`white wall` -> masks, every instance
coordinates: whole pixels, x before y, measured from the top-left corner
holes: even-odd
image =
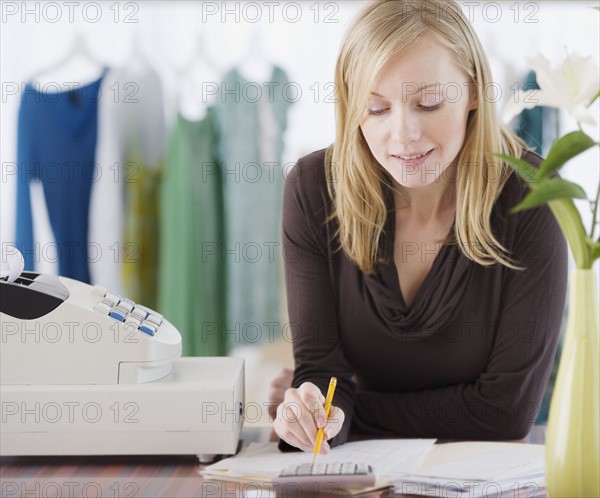
[[[0,242],[12,242],[14,235],[14,176],[6,174],[6,164],[16,160],[16,122],[20,96],[13,91],[25,84],[33,74],[62,58],[70,49],[76,33],[82,33],[96,58],[111,66],[125,65],[131,57],[134,37],[140,39],[142,48],[164,77],[169,115],[173,117],[176,86],[175,68],[183,67],[194,55],[197,36],[200,32],[213,59],[224,72],[245,56],[251,33],[258,33],[266,58],[282,66],[302,91],[302,97],[290,110],[284,162],[292,162],[302,155],[329,144],[334,138],[334,103],[328,102],[339,43],[348,22],[364,2],[359,1],[253,2],[173,2],[144,0],[133,2],[66,2],[2,2],[1,61],[2,97],[0,159],[2,163],[0,231]],[[525,55],[539,50],[557,65],[566,51],[575,51],[598,60],[599,13],[589,8],[597,2],[459,2],[473,22],[491,59],[495,77],[505,91],[504,99],[509,93],[508,87],[525,72]],[[584,186],[592,199],[598,180],[598,148],[571,164],[564,170],[566,177]],[[84,83],[90,79],[83,68],[74,67],[67,79]],[[573,129],[576,123],[563,118],[564,131]],[[592,217],[586,207],[583,212],[587,227]],[[598,140],[598,127],[585,130]]]
[[[251,33],[258,33],[265,56],[285,69],[290,77],[302,89],[302,97],[290,110],[284,162],[293,162],[302,155],[328,145],[334,139],[334,105],[329,98],[336,56],[345,27],[363,2],[359,1],[327,2],[303,1],[255,2],[259,10],[245,2],[177,2],[155,1],[117,2],[110,0],[99,2],[1,2],[1,54],[2,110],[0,114],[0,160],[2,164],[2,178],[0,184],[0,243],[13,241],[15,214],[15,178],[6,174],[7,163],[16,162],[16,122],[20,96],[13,90],[24,85],[33,74],[59,60],[69,51],[77,33],[82,33],[95,57],[110,66],[121,66],[130,61],[135,38],[139,39],[143,50],[161,72],[167,93],[166,108],[171,119],[175,113],[174,95],[177,89],[176,69],[184,67],[193,58],[198,34],[202,34],[207,50],[223,72],[229,69],[245,56]],[[588,7],[596,2],[460,2],[470,16],[490,57],[495,78],[504,91],[502,103],[510,93],[508,88],[524,74],[526,54],[540,51],[556,65],[562,59],[565,49],[598,58],[599,14]],[[283,340],[259,352],[247,348],[238,352],[246,358],[248,379],[261,379],[248,387],[247,399],[260,403],[267,399],[268,381],[284,366],[292,366],[291,345]],[[598,149],[567,165],[563,176],[585,186],[590,198],[595,195],[594,187],[598,184]],[[63,75],[67,81],[85,83],[93,78],[89,68],[82,65]],[[573,129],[576,124],[563,118],[564,131]],[[589,227],[591,216],[588,209],[583,210],[585,224]],[[222,20],[220,15],[226,12],[239,12],[239,20],[231,13]],[[587,131],[598,141],[598,127]],[[250,22],[258,14],[263,16],[259,23]],[[291,22],[298,14],[302,15],[298,22]],[[207,15],[216,9],[218,15]],[[59,13],[62,18],[53,22]]]

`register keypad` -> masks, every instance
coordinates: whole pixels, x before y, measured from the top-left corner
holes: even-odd
[[[143,306],[135,304],[131,299],[123,298],[115,293],[109,292],[99,286],[95,286],[94,293],[102,298],[100,302],[94,307],[94,310],[121,322],[133,325],[137,330],[150,336],[154,336],[157,332],[163,320],[163,316],[160,314]]]

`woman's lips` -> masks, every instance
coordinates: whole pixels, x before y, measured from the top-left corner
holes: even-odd
[[[419,164],[426,160],[431,154],[432,153],[434,149],[432,149],[420,156],[412,159],[404,159],[398,156],[394,155],[391,156],[396,159],[402,163],[403,165],[410,166],[414,166]]]

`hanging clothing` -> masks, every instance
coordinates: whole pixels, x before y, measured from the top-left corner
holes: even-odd
[[[219,154],[223,184],[226,226],[224,250],[227,278],[227,332],[239,343],[261,342],[273,336],[274,327],[281,327],[282,265],[280,234],[280,217],[284,180],[282,164],[283,134],[287,126],[287,112],[291,102],[285,93],[288,77],[282,68],[274,65],[270,80],[261,85],[247,81],[235,67],[227,73],[221,86],[221,95],[215,107],[219,134]]]
[[[100,255],[91,266],[91,276],[93,284],[99,284],[148,306],[156,302],[156,269],[158,254],[157,216],[156,197],[159,186],[161,166],[167,142],[162,85],[160,77],[155,69],[140,61],[108,72],[102,87],[97,153],[98,176],[92,192],[90,222],[90,240],[94,240]]]
[[[209,107],[204,118],[198,121],[189,121],[179,113],[171,138],[160,195],[160,243],[158,309],[172,322],[182,335],[183,356],[223,356],[227,351],[224,329],[225,315],[225,269],[221,253],[224,233],[221,173],[215,155],[216,135],[214,110]]]
[[[104,68],[102,75],[91,83],[66,91],[54,93],[39,92],[31,82],[24,89],[18,116],[16,218],[16,245],[25,257],[25,270],[36,271],[36,261],[48,255],[49,247],[42,247],[34,238],[34,220],[30,185],[32,181],[41,182],[51,228],[55,240],[59,274],[85,282],[90,282],[88,248],[88,217],[90,202],[90,195],[95,177],[95,152],[97,132],[99,88],[106,73]]]
[[[517,119],[515,132],[526,142],[529,147],[534,148],[538,154],[545,156],[554,140],[559,136],[559,114],[557,109],[543,106],[538,106],[531,109],[526,109],[521,112]],[[528,73],[523,82],[523,91],[532,90],[540,88],[537,82],[535,71],[531,70]]]
[[[131,181],[125,180],[125,209],[123,247],[122,253],[123,285],[125,296],[152,309],[156,309],[158,287],[157,282],[158,277],[159,239],[159,210],[158,203],[163,163],[149,165],[143,161],[143,156],[133,145],[127,155],[126,170],[126,175],[130,176]]]

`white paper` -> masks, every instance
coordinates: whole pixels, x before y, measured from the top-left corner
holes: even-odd
[[[358,463],[364,462],[372,466],[374,474],[378,476],[403,472],[408,473],[417,471],[425,457],[435,442],[435,439],[407,439],[403,440],[392,439],[388,440],[372,440],[352,442],[332,448],[329,455],[318,455],[318,462],[333,462],[350,461]],[[226,474],[230,476],[257,476],[273,477],[277,475],[285,468],[295,465],[300,465],[312,461],[312,453],[301,452],[287,453],[280,452],[277,447],[277,443],[252,443],[237,455],[226,459],[204,468],[203,475]]]
[[[394,481],[395,492],[427,496],[445,496],[477,498],[484,496],[503,497],[520,490],[528,496],[537,496],[545,490],[544,465],[544,446],[515,443],[462,442],[436,446],[423,468],[411,474],[397,475]]]
[[[456,459],[447,463],[426,468],[414,474],[424,476],[455,479],[488,481],[493,480],[502,480],[543,473],[544,469],[544,445],[531,445],[517,444],[516,447],[488,451],[465,458]]]
[[[503,481],[478,481],[474,482],[451,480],[421,478],[413,480],[406,480],[402,479],[393,481],[394,490],[395,494],[405,494],[426,496],[462,498],[499,498],[508,497],[512,498],[516,496],[532,498],[539,496],[546,497],[544,476]]]

